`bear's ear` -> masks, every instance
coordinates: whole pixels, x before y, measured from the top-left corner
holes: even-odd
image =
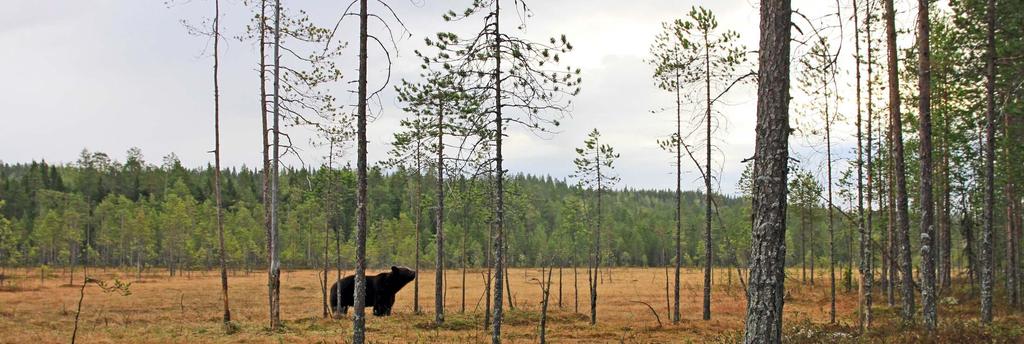
[[[400,270],[399,267],[395,266],[391,266],[391,271],[394,273],[399,273]]]

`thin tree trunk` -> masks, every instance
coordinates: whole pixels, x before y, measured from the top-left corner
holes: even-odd
[[[1014,124],[1011,119],[1011,111],[1003,111],[1004,146],[1003,154],[1006,178],[1004,185],[1006,208],[1006,256],[1007,272],[1006,276],[1008,287],[1007,293],[1011,305],[1017,308],[1020,304],[1020,287],[1018,255],[1018,245],[1019,239],[1017,235],[1017,215],[1016,207],[1018,200],[1015,187],[1015,177],[1011,161],[1012,157],[1011,152],[1012,147],[1018,147],[1013,135]]]
[[[495,212],[494,255],[495,280],[492,327],[492,344],[501,344],[501,324],[503,312],[502,302],[503,292],[502,284],[504,277],[504,197],[504,177],[502,147],[503,136],[502,97],[501,85],[502,75],[501,67],[502,57],[501,47],[502,39],[500,28],[500,1],[495,1],[494,20],[494,47],[495,67],[493,71],[494,88],[495,114]]]
[[[333,188],[333,158],[334,138],[329,136],[329,146],[327,172],[325,206],[325,211],[324,248],[322,266],[323,275],[322,300],[323,312],[321,317],[326,318],[331,315],[328,304],[329,273],[329,263],[330,257],[329,253],[331,225],[331,216],[334,214],[331,200],[331,192]]]
[[[422,194],[421,187],[422,181],[421,148],[420,133],[417,131],[417,137],[414,156],[415,156],[416,174],[416,185],[412,201],[412,206],[415,212],[414,216],[415,226],[415,247],[414,270],[420,271],[421,241],[421,234],[422,228],[421,218],[422,214],[421,205],[421,200]],[[419,315],[421,311],[419,303],[419,278],[413,280],[414,286],[414,313]]]
[[[493,221],[488,228],[489,230],[484,247],[484,264],[487,268],[487,271],[485,285],[485,293],[484,330],[486,331],[491,325],[491,307],[492,273],[492,268],[493,266],[490,261],[492,255],[490,251],[492,246],[491,242],[494,235],[494,224]],[[490,187],[491,193],[490,200],[494,200],[494,189]]]
[[[753,217],[747,315],[745,325],[744,343],[781,343],[785,271],[785,237],[787,196],[789,117],[789,96],[791,8],[790,0],[763,0],[760,6],[760,38],[758,62],[758,97],[754,173],[752,209]]]
[[[893,137],[892,143],[894,153],[893,159],[896,190],[896,212],[897,232],[899,244],[899,261],[902,278],[901,290],[902,308],[902,320],[912,323],[915,311],[913,272],[909,234],[909,221],[907,195],[906,168],[904,158],[904,148],[902,134],[902,121],[900,109],[899,83],[897,62],[898,56],[896,39],[897,33],[895,27],[895,13],[893,7],[893,0],[885,0],[888,59],[888,71],[891,129]]]
[[[833,189],[831,142],[831,118],[829,112],[828,102],[826,100],[825,111],[826,158],[827,182],[827,190],[828,194],[827,205],[827,218],[829,241],[829,263],[830,285],[830,308],[829,319],[831,324],[835,324],[836,306],[835,302],[836,294],[835,261],[834,234]]]
[[[263,155],[262,186],[262,197],[265,235],[267,236],[267,248],[269,253],[270,247],[271,224],[272,220],[270,209],[270,170],[271,166],[270,159],[270,148],[268,119],[266,80],[266,34],[267,30],[266,21],[266,0],[261,0],[260,5],[260,21],[259,25],[260,35],[259,39],[260,45],[260,69],[259,73],[261,82],[260,89],[260,102],[262,129],[262,151]],[[271,294],[272,279],[270,277],[268,271],[268,295]]]
[[[601,251],[600,247],[602,220],[602,182],[600,144],[595,137],[595,161],[597,181],[596,214],[596,227],[594,235],[595,240],[593,257],[593,277],[591,281],[590,306],[591,313],[590,324],[595,325],[596,323],[597,291],[601,260]]]
[[[705,183],[706,200],[705,215],[705,230],[704,234],[705,244],[705,260],[703,288],[702,320],[711,320],[711,300],[712,278],[713,250],[711,229],[712,215],[712,205],[713,199],[711,185],[711,123],[712,105],[710,85],[711,74],[710,55],[709,51],[710,45],[706,30],[704,36],[705,58],[705,73],[706,107],[705,119],[706,125],[706,171],[704,175]]]
[[[444,321],[444,296],[445,284],[443,279],[444,269],[444,188],[444,153],[443,136],[444,132],[443,128],[444,110],[443,106],[439,106],[437,118],[437,174],[436,189],[437,197],[436,220],[436,240],[437,250],[436,254],[435,285],[435,323],[440,326]]]
[[[217,221],[219,241],[219,258],[221,270],[221,278],[222,294],[224,309],[223,322],[227,323],[231,321],[231,315],[229,305],[225,244],[223,222],[223,207],[221,193],[220,143],[219,108],[219,25],[220,12],[219,0],[215,0],[215,15],[213,23],[214,49],[214,72],[213,80],[214,84],[215,142],[215,158],[214,187],[215,199],[217,210]]]
[[[469,223],[469,214],[468,195],[469,193],[464,176],[461,180],[465,199],[463,202],[463,234],[461,239],[462,253],[461,261],[462,269],[461,294],[461,306],[460,313],[465,313],[466,299],[466,286],[467,264],[468,264],[467,257],[467,242]]]
[[[573,273],[574,295],[574,312],[577,313],[579,312],[579,302],[578,298],[579,294],[578,283],[578,273],[577,269],[578,267],[576,254],[575,250],[575,239],[574,241]]]
[[[680,301],[680,288],[681,284],[680,277],[682,248],[681,250],[681,230],[682,226],[681,217],[681,160],[682,152],[681,107],[679,73],[677,70],[676,75],[676,135],[675,140],[676,160],[675,221],[676,229],[675,238],[676,243],[675,252],[675,274],[672,319],[673,324],[678,324],[681,318]]]
[[[547,278],[545,280],[545,271],[542,267],[541,276],[542,280],[542,306],[540,324],[540,343],[542,344],[546,343],[546,334],[547,312],[549,301],[551,282],[551,268],[547,268],[546,274]]]
[[[887,225],[886,249],[888,257],[887,267],[888,271],[888,281],[886,290],[887,296],[887,305],[891,307],[895,305],[895,287],[898,273],[896,251],[895,218],[894,210],[895,208],[894,183],[893,141],[891,125],[887,125],[886,136],[886,146],[887,150],[886,161],[886,171],[887,175],[886,182],[886,227]]]
[[[865,324],[865,288],[867,272],[867,247],[869,239],[865,225],[864,195],[863,176],[863,162],[864,148],[862,143],[861,90],[861,70],[860,29],[858,1],[853,0],[854,41],[856,104],[856,108],[857,166],[857,188],[858,216],[857,223],[860,236],[859,259],[860,259],[859,268],[860,277],[858,285],[859,312],[861,316],[859,320],[862,331],[867,328]]]
[[[874,62],[873,57],[872,44],[871,7],[867,6],[865,10],[865,25],[867,44],[867,100],[866,104],[867,112],[867,141],[866,154],[867,182],[865,230],[862,236],[862,269],[861,273],[863,294],[862,315],[862,330],[870,329],[872,321],[872,305],[874,270],[873,245],[873,186],[874,182],[872,161],[873,143],[873,88],[872,75]],[[870,0],[866,4],[871,5]]]
[[[279,222],[278,211],[280,146],[280,105],[279,101],[280,79],[280,23],[281,1],[277,0],[275,4],[274,49],[273,123],[273,151],[270,184],[270,232],[268,237],[269,271],[269,292],[270,326],[272,330],[277,330],[280,326],[280,263],[278,253],[278,228]]]
[[[367,42],[368,38],[367,27],[368,18],[367,5],[367,0],[359,0],[359,11],[359,59],[357,91],[358,95],[357,124],[357,184],[356,201],[357,205],[356,261],[354,283],[354,289],[353,344],[364,344],[366,334],[365,330],[366,277],[365,273],[366,265],[367,206],[367,84]]]
[[[995,90],[996,54],[994,36],[996,23],[995,6],[995,0],[988,0],[986,15],[987,26],[985,63],[986,89],[986,114],[984,164],[984,171],[983,175],[985,183],[983,225],[981,236],[981,262],[981,322],[987,324],[992,322],[993,268],[994,264],[993,257],[993,216],[995,204],[994,190],[995,130],[995,103],[994,94]]]
[[[931,74],[929,32],[929,0],[919,0],[918,4],[919,98],[919,137],[921,142],[919,148],[920,178],[920,196],[919,203],[921,207],[921,267],[922,283],[921,290],[924,324],[929,331],[933,331],[937,323],[936,300],[935,243],[932,157],[931,90]]]

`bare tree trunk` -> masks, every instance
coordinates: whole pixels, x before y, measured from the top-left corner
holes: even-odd
[[[488,227],[489,232],[486,238],[486,242],[484,246],[484,264],[487,268],[485,287],[485,293],[484,330],[487,330],[491,323],[490,321],[491,313],[492,268],[493,266],[490,261],[492,255],[490,251],[492,246],[491,241],[494,235],[494,224],[493,223]],[[493,188],[491,188],[491,200],[494,200],[494,195]]]
[[[436,254],[435,285],[435,323],[440,326],[444,321],[444,296],[445,284],[443,279],[444,269],[444,188],[444,151],[443,138],[444,132],[443,127],[444,111],[443,105],[438,107],[437,124],[437,174],[436,189],[437,197],[436,220],[436,244],[437,250]]]
[[[466,299],[466,284],[467,266],[468,262],[467,257],[467,242],[469,223],[469,214],[468,195],[468,189],[466,185],[466,180],[463,176],[461,180],[463,188],[464,196],[468,199],[463,201],[463,231],[461,241],[462,250],[461,259],[462,270],[461,293],[461,306],[460,313],[465,313]]]
[[[261,0],[260,5],[260,35],[259,39],[260,43],[260,105],[261,111],[263,156],[262,185],[262,197],[265,235],[267,236],[267,248],[269,253],[270,247],[271,224],[272,220],[270,209],[270,171],[271,167],[270,158],[270,148],[268,118],[266,82],[266,34],[267,30],[266,21],[266,0]],[[271,293],[272,280],[271,280],[268,271],[268,294]]]
[[[854,43],[855,49],[854,53],[855,61],[856,117],[857,158],[856,162],[857,170],[857,204],[858,215],[857,222],[860,238],[859,256],[860,260],[859,268],[860,278],[858,286],[859,311],[861,315],[859,319],[862,330],[866,329],[865,320],[865,288],[867,272],[867,247],[870,239],[867,235],[865,221],[863,174],[863,160],[864,150],[862,142],[861,93],[861,71],[860,30],[858,0],[853,0]]]
[[[595,137],[595,161],[597,181],[596,227],[594,235],[595,242],[593,256],[593,277],[591,281],[590,306],[591,313],[590,324],[595,325],[596,323],[597,291],[601,260],[601,251],[600,247],[602,220],[602,184],[600,144]]]
[[[366,265],[367,206],[367,58],[367,42],[368,38],[367,25],[368,19],[367,0],[359,0],[360,31],[359,36],[359,63],[357,92],[358,96],[357,123],[357,188],[356,197],[357,209],[356,258],[354,284],[353,344],[364,344],[366,334],[365,329],[366,279],[365,273]]]
[[[219,0],[215,0],[215,15],[213,23],[214,49],[214,75],[213,80],[214,84],[215,140],[215,158],[214,187],[215,199],[217,210],[217,221],[219,241],[219,258],[221,270],[221,278],[222,294],[224,309],[223,322],[227,323],[231,321],[231,317],[229,305],[225,244],[223,222],[223,209],[220,178],[221,174],[220,159],[219,100],[219,23],[220,13]]]
[[[902,278],[901,290],[902,307],[901,312],[903,320],[912,323],[915,311],[913,272],[909,234],[909,215],[907,197],[906,174],[902,133],[902,120],[900,110],[899,83],[897,62],[898,56],[896,39],[895,14],[893,7],[893,0],[885,0],[888,59],[888,71],[891,129],[893,137],[892,143],[894,153],[893,159],[896,190],[896,213],[897,231],[899,246],[899,261]]]
[[[898,273],[896,251],[895,218],[894,174],[893,161],[893,141],[891,125],[887,125],[886,136],[886,146],[887,150],[886,163],[886,212],[886,250],[888,258],[887,264],[888,276],[888,282],[886,286],[887,301],[887,305],[891,307],[895,305],[895,287]]]
[[[829,242],[830,305],[829,322],[834,325],[835,321],[836,306],[835,301],[836,288],[835,267],[834,228],[833,196],[832,183],[833,185],[832,170],[831,139],[831,119],[828,106],[826,100],[825,111],[826,156],[827,184],[827,190],[828,194],[827,203],[827,218]]]
[[[996,54],[994,36],[996,23],[995,6],[995,0],[987,0],[986,19],[987,23],[985,65],[986,83],[986,118],[984,156],[985,167],[983,176],[985,183],[983,226],[981,236],[981,262],[981,323],[991,323],[992,319],[993,270],[994,263],[993,258],[993,216],[995,204],[994,190],[995,130],[995,103],[994,94],[995,90]]]
[[[706,109],[705,117],[706,125],[706,172],[704,173],[706,198],[705,217],[705,231],[704,235],[705,243],[705,258],[702,313],[702,320],[711,320],[711,298],[713,255],[712,234],[711,235],[712,210],[711,167],[711,123],[712,105],[710,85],[711,72],[710,57],[709,51],[710,47],[709,39],[707,35],[707,31],[704,31],[705,63]]]
[[[278,254],[279,245],[278,240],[278,226],[279,222],[278,213],[279,178],[280,146],[280,106],[279,101],[280,79],[280,15],[281,7],[280,0],[275,2],[274,51],[273,122],[273,151],[270,184],[270,232],[268,237],[269,271],[268,275],[270,318],[270,326],[272,330],[278,330],[281,324],[280,319],[280,262]]]
[[[932,332],[937,324],[936,300],[935,243],[933,185],[932,180],[933,168],[932,164],[931,91],[931,75],[929,33],[929,0],[919,0],[918,4],[919,90],[919,137],[921,141],[919,148],[920,175],[920,196],[919,203],[921,207],[921,266],[922,284],[921,288],[923,313],[924,322],[927,329]]]
[[[944,290],[951,287],[952,274],[951,271],[952,248],[951,227],[952,223],[951,214],[951,201],[950,168],[949,159],[950,153],[949,140],[950,130],[948,122],[949,114],[944,114],[941,118],[941,127],[942,135],[940,135],[941,149],[942,154],[940,162],[941,175],[940,184],[941,191],[938,219],[938,226],[939,232],[937,236],[939,240],[937,245],[939,252],[938,258],[939,272],[938,277],[940,288]],[[945,102],[944,92],[940,91],[939,100]]]
[[[415,228],[415,247],[414,270],[420,271],[421,249],[421,233],[422,229],[421,216],[422,216],[421,201],[422,193],[421,189],[422,181],[421,148],[421,144],[419,138],[419,133],[417,133],[417,137],[414,156],[415,156],[416,174],[416,185],[412,201],[412,206],[415,212],[414,216]],[[414,286],[414,313],[419,315],[421,311],[419,303],[419,278],[413,280]]]
[[[1013,130],[1015,126],[1010,111],[1003,111],[1004,146],[1003,154],[1006,178],[1004,185],[1006,208],[1006,255],[1007,272],[1006,276],[1008,287],[1007,293],[1011,305],[1017,308],[1020,304],[1020,285],[1018,247],[1019,238],[1017,234],[1017,212],[1016,208],[1018,200],[1016,193],[1015,177],[1012,164],[1008,163],[1013,159],[1011,152],[1012,147],[1018,147],[1019,143],[1015,138]]]
[[[546,343],[546,334],[547,312],[549,301],[551,282],[551,268],[547,268],[546,274],[547,278],[545,279],[545,272],[542,268],[541,274],[542,282],[542,306],[540,324],[540,343]]]
[[[558,293],[558,307],[561,309],[563,306],[562,300],[563,282],[563,265],[565,264],[559,264],[559,271],[558,278],[559,276]]]
[[[682,252],[681,245],[681,230],[682,226],[681,217],[681,163],[682,149],[681,108],[679,72],[677,70],[676,75],[676,136],[675,140],[676,160],[675,220],[676,230],[675,237],[676,241],[675,254],[675,271],[674,292],[672,316],[672,320],[673,324],[678,324],[681,318],[680,301],[680,284],[681,256]]]
[[[494,264],[495,275],[494,284],[494,291],[492,337],[492,344],[501,344],[501,324],[503,312],[502,302],[503,292],[502,284],[504,277],[504,185],[504,176],[502,151],[503,131],[501,79],[502,81],[501,65],[502,59],[501,47],[502,37],[500,29],[500,1],[495,1],[494,20],[494,45],[495,67],[493,71],[494,75],[495,107],[495,203]]]
[[[789,96],[791,8],[790,0],[762,0],[760,7],[760,38],[758,62],[758,97],[752,209],[753,216],[747,315],[744,338],[744,343],[776,343],[781,342],[785,271],[785,237],[787,196],[789,117]]]
[[[325,213],[324,248],[322,266],[323,279],[322,294],[322,302],[323,310],[322,317],[326,318],[331,315],[328,304],[329,272],[329,261],[330,259],[329,250],[331,227],[331,217],[333,213],[333,209],[331,200],[331,192],[333,188],[333,165],[334,137],[329,137],[329,146],[327,172],[325,206]]]
[[[579,302],[578,295],[579,297],[578,280],[578,276],[577,267],[578,267],[575,244],[575,240],[574,238],[573,268],[573,273],[574,295],[574,312],[577,313],[579,312]]]
[[[861,273],[863,294],[862,331],[872,326],[872,305],[874,270],[873,245],[873,186],[874,182],[872,158],[873,144],[873,86],[872,77],[874,60],[872,48],[871,1],[865,9],[865,25],[867,44],[867,110],[867,142],[866,153],[867,181],[866,193],[867,206],[865,224],[865,231],[861,238],[862,254],[862,269]]]

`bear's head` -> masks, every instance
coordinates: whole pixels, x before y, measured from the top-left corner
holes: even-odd
[[[416,271],[403,266],[392,266],[388,279],[390,284],[397,289],[399,289],[405,285],[412,281],[416,278]]]

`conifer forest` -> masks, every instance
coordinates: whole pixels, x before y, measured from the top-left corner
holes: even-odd
[[[1024,0],[649,1],[433,0],[200,0],[45,2],[15,0],[0,12],[0,61],[10,69],[0,95],[0,343],[228,342],[367,343],[1020,343],[1024,336]]]

